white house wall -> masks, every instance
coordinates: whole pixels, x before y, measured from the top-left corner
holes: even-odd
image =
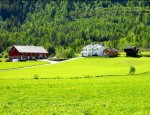
[[[105,48],[106,50],[106,47],[105,46],[101,46],[98,50],[98,56],[103,56],[104,55],[103,52]]]
[[[87,56],[95,56],[93,55],[103,56],[104,55],[103,52],[106,47],[104,46],[98,45],[100,46],[94,47],[94,45],[87,45],[89,46],[85,46],[82,50],[81,54],[83,54],[81,55],[86,57]]]

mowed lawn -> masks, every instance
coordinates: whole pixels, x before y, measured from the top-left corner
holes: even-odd
[[[135,58],[127,57],[108,58],[99,58],[101,57],[96,58],[92,57],[94,58],[82,58],[75,60],[61,63],[57,64],[52,64],[44,66],[33,68],[26,68],[19,70],[14,70],[10,71],[0,72],[0,79],[33,79],[35,75],[38,75],[39,78],[52,79],[50,78],[56,79],[61,78],[59,79],[70,78],[78,78],[97,77],[111,75],[127,75],[129,72],[131,66],[135,67],[136,70],[135,73],[136,74],[147,72],[149,72],[150,70],[150,58],[148,57]]]
[[[150,115],[150,74],[148,73],[146,74],[137,75],[129,76],[112,76],[102,77],[86,78],[64,79],[21,79],[7,79],[0,80],[0,114],[3,115],[25,114],[26,115],[49,115],[56,114],[60,115],[64,114],[69,115],[85,115],[92,114],[97,115],[101,114],[103,115],[114,114],[112,115],[120,114],[127,115],[131,114],[136,115]]]

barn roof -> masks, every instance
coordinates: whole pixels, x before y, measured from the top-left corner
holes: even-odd
[[[118,50],[114,48],[105,48],[108,49],[109,51],[118,52]],[[104,49],[104,51],[105,51],[105,50]]]
[[[48,53],[44,47],[40,46],[22,46],[14,45],[14,46],[19,52],[24,53]]]
[[[136,49],[136,46],[128,46],[123,49]]]

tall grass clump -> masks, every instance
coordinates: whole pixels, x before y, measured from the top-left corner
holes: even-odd
[[[34,77],[34,79],[39,79],[39,75],[37,74],[35,74]]]
[[[136,71],[135,67],[131,66],[129,72],[130,75],[134,75],[135,71]]]

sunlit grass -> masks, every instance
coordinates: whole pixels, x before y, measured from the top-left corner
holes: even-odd
[[[150,57],[150,51],[148,52],[149,51],[145,52],[141,52],[141,55],[146,57]]]
[[[34,114],[38,115],[53,114],[72,114],[76,115],[89,114],[142,114],[146,115],[150,113],[150,108],[149,104],[150,100],[150,93],[149,95],[150,87],[150,78],[149,80],[150,72],[150,58],[148,57],[135,58],[122,56],[124,57],[110,58],[103,58],[97,57],[85,58],[81,58],[76,60],[64,62],[56,64],[52,64],[30,68],[23,68],[18,70],[0,71],[0,114]],[[4,65],[8,63],[2,62],[3,66],[9,69],[11,66],[16,68],[20,66],[23,66],[42,63],[44,62],[7,62],[11,65]],[[129,70],[132,65],[136,70],[135,75],[129,75]],[[35,75],[38,76],[35,80]]]
[[[0,58],[0,59],[3,63],[6,59],[7,58]]]
[[[4,62],[0,62],[0,70],[4,70],[12,68],[17,68],[30,66],[39,65],[48,63],[48,62],[34,61],[20,62],[8,62],[2,61]]]
[[[122,76],[118,77],[118,76],[92,78],[70,79],[37,79],[39,80],[34,79],[20,80],[18,79],[0,80],[0,98],[1,96],[0,103],[0,114],[34,114],[38,115],[53,114],[75,114],[73,115],[80,114],[141,114],[148,115],[150,112],[150,108],[149,104],[150,100],[150,93],[149,95],[150,88],[150,84],[149,74],[142,74],[144,75],[126,76]]]
[[[9,71],[5,72],[0,72],[0,78],[4,79],[5,78],[7,79],[12,78],[19,79],[32,78],[35,76],[33,75],[38,75],[40,79],[41,78],[75,78],[96,76],[109,75],[127,75],[129,72],[131,66],[135,67],[136,71],[135,70],[135,74],[137,74],[145,72],[150,71],[150,58],[146,57],[136,58],[126,57],[108,58],[102,58],[98,57],[100,58],[84,58],[66,62],[61,63],[57,64],[51,64],[46,66],[42,66],[35,68],[29,68],[18,70]]]

